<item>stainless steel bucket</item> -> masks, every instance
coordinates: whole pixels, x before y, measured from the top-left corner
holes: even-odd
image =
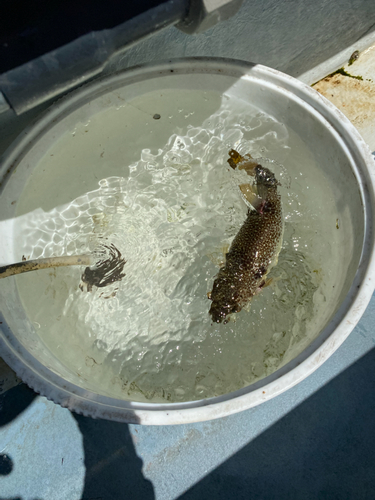
[[[69,409],[88,416],[126,422],[159,425],[186,423],[222,417],[257,405],[285,391],[305,378],[323,363],[344,341],[361,317],[373,293],[375,284],[374,241],[375,174],[374,161],[366,145],[356,130],[341,112],[314,90],[297,80],[270,68],[227,59],[198,58],[171,61],[157,65],[137,67],[96,81],[73,92],[56,103],[18,138],[1,159],[1,190],[0,199],[2,234],[0,249],[0,262],[7,263],[19,259],[16,253],[17,239],[17,201],[34,174],[34,168],[67,130],[74,133],[75,123],[82,123],[104,110],[110,110],[123,103],[148,92],[167,89],[213,91],[222,96],[228,89],[240,99],[253,102],[262,110],[296,131],[302,140],[308,142],[318,161],[324,158],[329,164],[329,177],[334,195],[341,214],[342,246],[340,256],[343,274],[329,298],[326,311],[318,323],[313,341],[296,357],[267,377],[237,391],[219,397],[183,403],[160,404],[142,403],[109,397],[89,389],[88,385],[47,350],[25,312],[14,279],[4,280],[0,283],[1,315],[0,354],[24,381],[39,393]],[[77,171],[71,182],[72,199],[76,185],[86,180],[88,172]],[[53,207],[53,196],[46,185],[44,204]],[[154,146],[162,140],[162,135],[153,139]]]

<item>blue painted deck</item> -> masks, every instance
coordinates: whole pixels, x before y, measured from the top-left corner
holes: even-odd
[[[156,500],[237,499],[375,499],[375,294],[364,316],[347,340],[327,362],[302,383],[278,397],[253,409],[219,420],[196,424],[167,427],[129,425],[91,419],[76,415],[37,395],[22,383],[0,396],[0,500],[118,500],[127,499]]]

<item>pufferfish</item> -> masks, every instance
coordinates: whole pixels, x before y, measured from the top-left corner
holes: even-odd
[[[234,169],[243,169],[250,175],[255,177],[254,185],[244,184],[240,186],[241,193],[254,208],[249,210],[245,221],[233,241],[225,258],[225,265],[220,270],[214,282],[212,292],[208,295],[212,302],[209,312],[215,323],[228,322],[227,316],[233,313],[238,313],[251,299],[255,294],[259,293],[267,283],[267,276],[271,268],[277,264],[278,256],[281,249],[284,228],[282,212],[281,198],[277,188],[279,184],[274,175],[269,169],[260,165],[249,155],[243,157],[234,150],[230,150],[228,163]]]

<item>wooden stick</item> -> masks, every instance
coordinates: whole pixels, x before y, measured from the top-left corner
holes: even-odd
[[[86,254],[82,255],[62,256],[56,257],[44,258],[20,262],[0,267],[0,279],[19,274],[41,269],[66,266],[89,266],[95,263],[96,260],[94,255]]]

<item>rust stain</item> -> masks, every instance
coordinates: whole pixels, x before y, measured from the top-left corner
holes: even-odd
[[[339,74],[335,74],[325,78],[312,87],[333,103],[336,107],[340,109],[351,122],[358,128],[362,128],[368,126],[374,122],[375,114],[375,84],[364,80],[358,80]]]

